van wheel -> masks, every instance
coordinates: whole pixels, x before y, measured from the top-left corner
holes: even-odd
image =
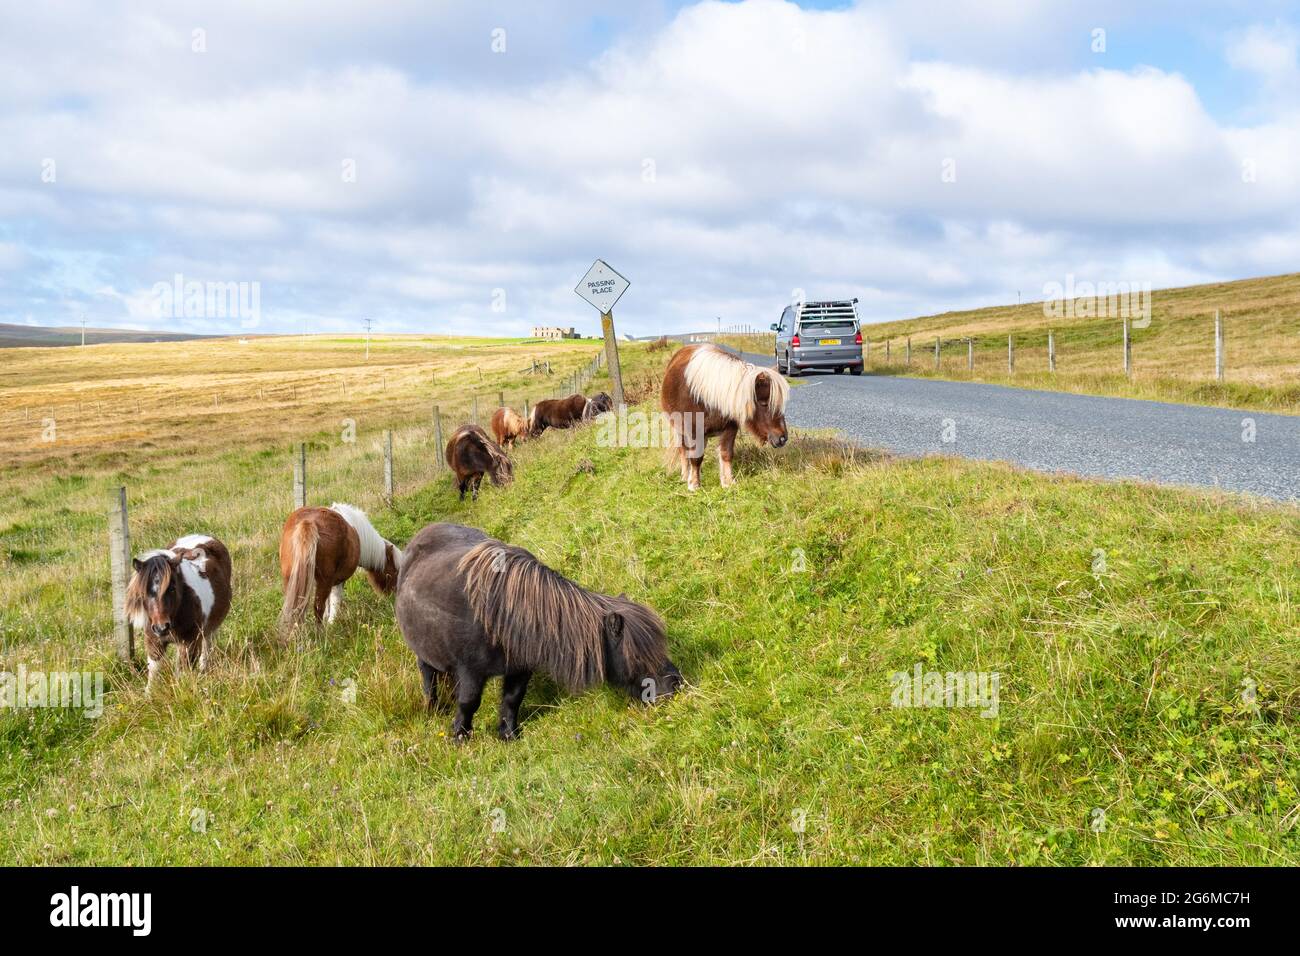
[[[863,367],[860,365],[850,367],[849,372],[854,376],[858,376],[862,375],[863,371]]]

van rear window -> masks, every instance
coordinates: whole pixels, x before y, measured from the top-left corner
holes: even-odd
[[[852,337],[855,333],[855,323],[850,320],[836,321],[814,320],[805,320],[801,325],[801,331],[805,334],[815,336],[845,336]]]

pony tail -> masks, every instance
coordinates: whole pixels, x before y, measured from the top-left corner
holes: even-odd
[[[312,522],[301,522],[295,527],[289,542],[290,564],[291,569],[285,585],[285,594],[278,625],[283,636],[287,636],[303,619],[308,601],[314,584],[319,532]]]

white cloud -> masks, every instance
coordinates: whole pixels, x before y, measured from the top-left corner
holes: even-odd
[[[764,327],[796,286],[813,295],[859,295],[877,318],[1035,296],[1044,282],[1073,274],[1181,283],[1282,269],[1300,234],[1300,125],[1280,81],[1295,69],[1295,33],[1283,25],[1243,28],[1226,47],[1229,64],[1260,76],[1272,110],[1255,125],[1228,126],[1208,113],[1192,78],[1156,68],[1065,68],[1036,53],[1020,65],[999,52],[1010,42],[1041,47],[1053,18],[1068,21],[1070,45],[1083,41],[1093,14],[1046,4],[876,4],[823,13],[772,0],[739,4],[703,2],[666,18],[654,4],[631,6],[611,43],[574,44],[597,4],[575,3],[558,16],[510,5],[393,5],[350,15],[344,8],[183,5],[150,17],[87,4],[83,16],[53,18],[39,8],[18,14],[0,41],[0,179],[0,241],[21,251],[25,279],[0,287],[0,320],[50,302],[117,308],[123,318],[175,272],[200,280],[261,281],[263,328],[346,327],[368,316],[391,328],[518,331],[540,321],[595,327],[595,315],[570,291],[593,257],[604,256],[633,279],[619,322],[636,333],[736,321]],[[207,29],[207,54],[189,51],[193,26]],[[492,54],[488,33],[506,28],[509,52]],[[57,182],[41,182],[41,161],[57,159]],[[507,290],[507,312],[491,311],[495,288]],[[123,290],[118,299],[92,296],[104,285]]]

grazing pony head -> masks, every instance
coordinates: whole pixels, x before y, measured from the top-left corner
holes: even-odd
[[[653,611],[621,595],[615,598],[589,591],[545,565],[525,549],[488,539],[469,550],[456,565],[464,579],[463,589],[471,609],[491,641],[503,649],[507,659],[529,669],[543,670],[571,693],[602,682],[618,687],[634,698],[648,703],[673,694],[682,684],[682,675],[667,655],[665,625]]]
[[[788,392],[788,383],[779,374],[769,370],[760,370],[753,378],[753,393],[752,414],[745,420],[744,425],[756,439],[777,448],[784,446],[789,438],[784,413],[784,408]]]
[[[382,571],[366,569],[366,573],[371,586],[379,593],[387,595],[392,594],[396,588],[398,576],[401,569],[403,558],[403,552],[393,544],[385,540],[385,563]]]
[[[159,638],[164,637],[172,631],[181,612],[186,591],[180,571],[180,557],[169,552],[152,552],[133,560],[134,573],[128,586],[126,597],[126,612],[134,627],[141,632],[148,632]]]
[[[594,418],[613,409],[613,402],[611,397],[608,393],[601,392],[589,399],[586,404],[583,411],[583,419],[589,419]]]

